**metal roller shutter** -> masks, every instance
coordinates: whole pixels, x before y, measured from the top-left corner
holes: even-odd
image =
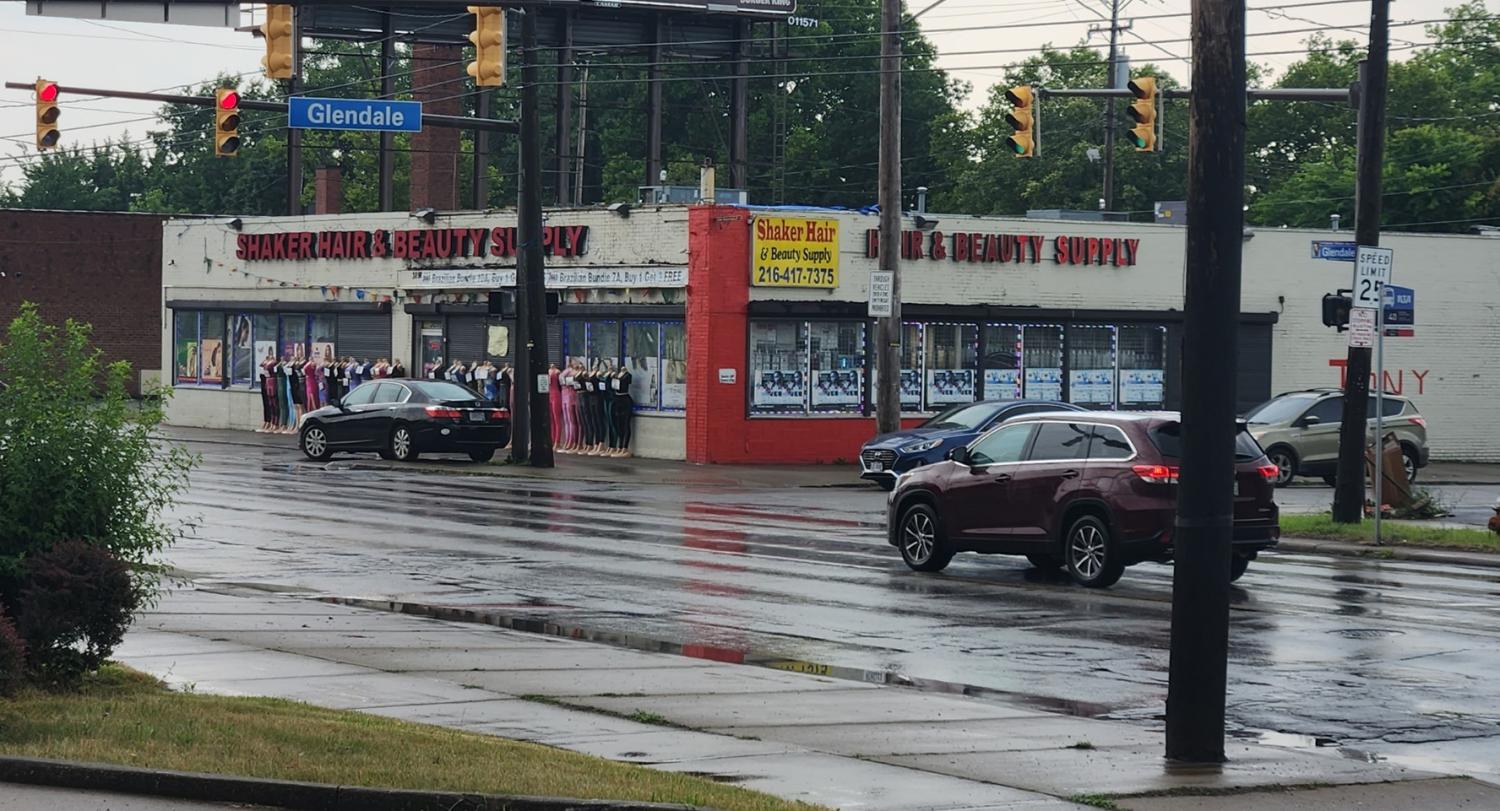
[[[562,319],[554,317],[546,319],[545,326],[546,338],[549,358],[547,362],[559,364],[560,368],[563,364],[562,325]]]
[[[488,340],[486,317],[481,315],[475,316],[449,316],[447,326],[447,359],[470,365],[485,358]]]
[[[338,355],[371,361],[390,356],[392,350],[391,339],[391,316],[387,314],[339,314],[335,350]]]

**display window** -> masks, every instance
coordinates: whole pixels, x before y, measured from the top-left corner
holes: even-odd
[[[630,391],[634,412],[680,412],[686,409],[686,369],[687,363],[684,322],[678,321],[635,320],[571,320],[562,321],[562,355],[566,363],[577,361],[591,367],[597,365],[626,368],[631,374]]]
[[[338,360],[337,336],[340,315],[332,313],[245,313],[226,310],[173,310],[174,382],[180,385],[200,385],[227,388],[255,388],[259,383],[262,365],[268,361],[305,361],[315,358],[327,364]],[[441,352],[441,332],[439,328],[437,352]]]
[[[981,366],[982,371],[981,394],[984,400],[1007,401],[1022,399],[1022,350],[1021,327],[1009,324],[985,324],[982,331],[983,356]]]
[[[310,320],[309,343],[310,357],[317,359],[328,365],[338,360],[336,352],[337,316],[332,314],[320,314],[312,316]]]
[[[1115,380],[1116,358],[1116,328],[1108,325],[1075,325],[1067,327],[1068,381],[1068,401],[1076,404],[1099,408],[1112,408],[1116,402]]]
[[[636,410],[656,410],[660,408],[661,379],[660,332],[661,326],[659,322],[644,322],[626,321],[625,326],[625,357],[623,362],[631,376],[630,394]]]
[[[174,341],[175,381],[180,384],[197,384],[199,380],[199,327],[200,313],[196,311],[179,311],[174,313]]]
[[[1119,386],[1119,405],[1128,408],[1162,408],[1165,403],[1165,369],[1166,327],[1158,325],[1142,325],[1130,324],[1120,326],[1118,336]]]
[[[663,376],[662,374],[661,406],[664,411],[684,411],[686,407],[687,360],[685,323],[679,322],[663,322],[661,336]]]
[[[1063,400],[1063,329],[1056,325],[1026,325],[1021,329],[1023,366],[1022,379],[1023,396],[1027,399],[1058,401]]]
[[[976,399],[978,371],[978,328],[972,324],[942,323],[925,324],[925,335],[924,402],[927,411],[938,411],[951,405],[972,402]]]
[[[751,413],[763,414],[802,414],[807,412],[807,335],[805,321],[757,321],[750,324]]]

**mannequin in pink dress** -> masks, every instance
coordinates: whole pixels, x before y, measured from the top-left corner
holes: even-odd
[[[548,398],[550,414],[550,429],[552,444],[554,448],[558,446],[562,433],[562,399],[560,380],[561,372],[556,363],[550,364],[547,374],[548,382]]]
[[[557,446],[559,451],[565,453],[571,453],[576,441],[576,429],[573,421],[575,393],[573,387],[574,383],[573,379],[574,373],[572,365],[561,371],[558,382],[560,390],[562,433],[561,444]]]
[[[309,357],[303,365],[305,396],[304,402],[306,411],[310,411],[320,407],[318,379],[322,376],[314,357]]]

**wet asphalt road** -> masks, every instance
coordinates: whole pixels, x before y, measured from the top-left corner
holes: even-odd
[[[359,597],[484,607],[515,617],[546,620],[584,637],[647,646],[669,643],[701,656],[729,660],[774,656],[834,667],[837,675],[915,682],[928,689],[994,692],[1076,714],[1157,724],[1166,692],[1171,568],[1149,564],[1133,568],[1113,589],[1092,592],[1028,568],[1022,559],[962,555],[941,575],[910,573],[882,537],[883,494],[873,490],[804,488],[771,492],[645,484],[628,486],[350,469],[346,463],[315,465],[286,450],[188,443],[205,458],[177,512],[196,526],[169,554],[170,563],[202,583],[242,583],[301,591],[311,596]],[[1383,757],[1424,768],[1500,777],[1500,615],[1500,570],[1271,553],[1255,563],[1233,594],[1229,714],[1235,733],[1293,745],[1336,746],[1350,757]]]

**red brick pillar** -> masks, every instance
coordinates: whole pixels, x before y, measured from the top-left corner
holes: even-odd
[[[429,208],[454,211],[458,206],[458,166],[460,131],[453,128],[426,127],[411,137],[410,210]],[[423,102],[423,113],[446,115],[462,115],[461,95],[471,91],[461,48],[455,45],[414,44],[411,49],[412,99]]]
[[[342,203],[341,170],[336,167],[320,167],[315,170],[315,214],[341,214]]]
[[[686,460],[701,463],[739,460],[748,452],[746,415],[749,272],[750,213],[742,208],[705,205],[690,208],[688,292],[686,312],[686,338],[688,358],[686,420]],[[734,369],[735,383],[720,383],[720,369]]]

